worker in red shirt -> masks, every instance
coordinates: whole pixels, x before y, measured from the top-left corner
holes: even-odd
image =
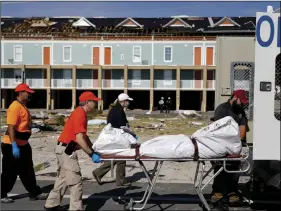
[[[56,180],[53,189],[50,193],[48,198],[45,204],[45,210],[57,210],[60,208],[60,204],[67,187],[70,189],[70,205],[69,210],[83,210],[82,199],[82,177],[76,151],[82,148],[84,152],[88,154],[92,158],[93,162],[98,163],[101,161],[99,155],[94,152],[92,148],[92,144],[87,134],[87,118],[86,113],[91,111],[95,108],[97,103],[100,99],[95,96],[92,92],[86,91],[81,94],[79,98],[79,105],[71,114],[69,118],[66,122],[63,130],[59,138],[55,151],[58,162],[58,171]]]

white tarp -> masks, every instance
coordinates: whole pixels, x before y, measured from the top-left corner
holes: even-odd
[[[240,139],[239,126],[232,117],[226,117],[198,130],[191,136],[197,140],[199,155],[200,158],[212,158],[223,157],[229,154],[240,154],[242,147]],[[194,152],[194,146],[189,136],[181,134],[177,135],[167,135],[156,137],[141,144],[140,151],[140,156],[148,156],[158,158],[193,158]],[[135,150],[130,148],[131,143],[136,143],[134,137],[120,129],[114,129],[108,124],[101,133],[93,146],[93,149],[102,154],[108,154],[128,156],[135,156]]]

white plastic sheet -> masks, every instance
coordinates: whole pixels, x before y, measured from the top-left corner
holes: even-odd
[[[96,151],[102,154],[114,154],[116,155],[123,152],[130,151],[131,144],[133,144],[137,141],[133,136],[128,133],[127,133],[122,129],[113,128],[110,123],[104,127],[104,128],[99,135],[98,138],[94,143],[92,148]],[[131,154],[129,155],[133,155],[135,154]],[[119,154],[122,155],[124,154]]]
[[[226,117],[198,130],[191,136],[197,140],[199,155],[200,158],[212,158],[223,157],[229,154],[239,154],[242,149],[240,138],[239,127],[238,125],[232,117]],[[194,146],[189,136],[181,134],[178,135],[167,135],[156,137],[141,144],[140,151],[140,156],[147,156],[157,158],[194,158]],[[93,149],[102,154],[110,154],[112,155],[135,156],[135,150],[130,148],[131,143],[136,143],[134,137],[120,129],[114,129],[108,124],[103,130],[94,144]]]

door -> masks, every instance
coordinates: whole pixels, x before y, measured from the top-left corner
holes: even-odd
[[[201,59],[202,61],[201,52],[201,47],[194,47],[194,65],[199,66],[201,66]]]
[[[206,50],[206,65],[209,65],[210,66],[214,65],[214,48],[212,47],[207,47]]]
[[[104,50],[104,64],[107,65],[111,65],[111,47],[105,47]]]
[[[50,65],[50,57],[51,59],[50,54],[50,47],[43,47],[43,65]]]
[[[93,57],[93,65],[99,65],[100,64],[99,62],[100,56],[99,58],[100,53],[99,55],[100,49],[99,47],[93,47],[92,53]]]

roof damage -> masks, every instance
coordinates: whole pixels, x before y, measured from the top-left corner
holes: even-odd
[[[255,17],[185,17],[180,17],[148,18],[108,18],[64,17],[52,17],[48,18],[44,17],[28,18],[24,18],[2,17],[2,36],[7,37],[42,36],[81,36],[101,36],[105,34],[109,36],[124,35],[142,36],[161,35],[169,34],[175,36],[197,35],[198,36],[214,32],[219,33],[245,33],[249,32],[250,34],[255,32]]]

